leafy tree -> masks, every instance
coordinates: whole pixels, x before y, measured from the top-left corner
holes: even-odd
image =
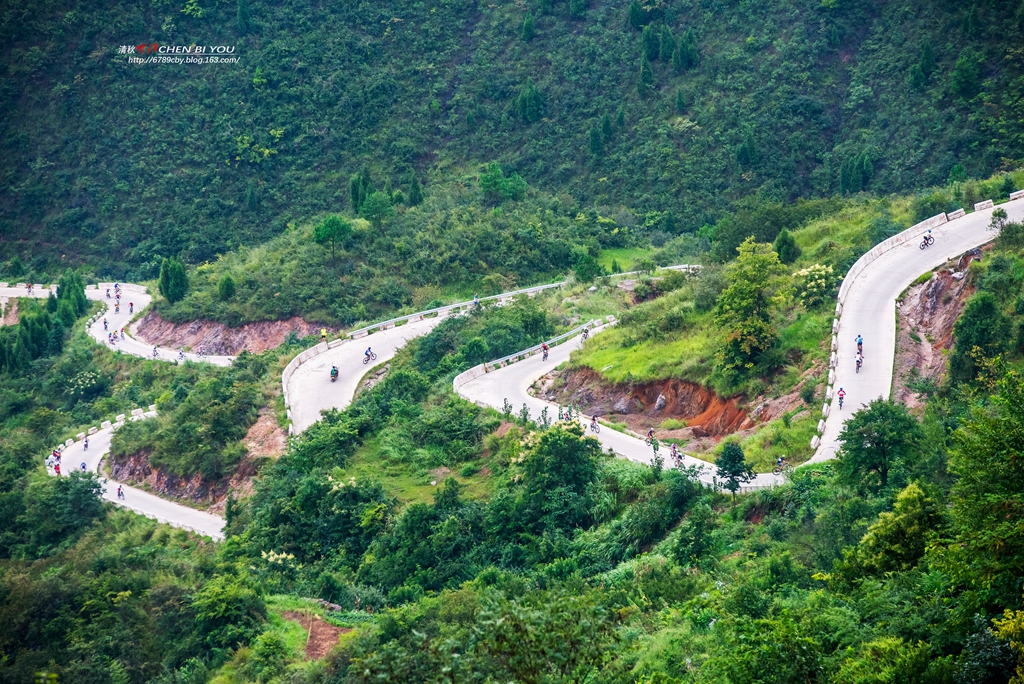
[[[236,284],[230,273],[225,273],[218,283],[218,296],[221,301],[229,301],[236,293]]]
[[[677,539],[671,550],[672,555],[679,564],[685,567],[696,566],[701,562],[706,553],[712,549],[714,545],[712,534],[718,525],[716,514],[708,503],[701,501],[694,506],[681,525]]]
[[[332,262],[334,262],[336,243],[344,244],[352,232],[352,225],[339,215],[330,215],[314,228],[314,241],[321,245],[330,244]],[[370,197],[364,205],[364,209],[368,212],[374,210],[374,206],[370,202]],[[387,215],[387,208],[391,207],[389,201],[386,208],[382,208],[382,216]],[[384,193],[374,193],[380,196]],[[374,223],[379,227],[379,221]]]
[[[591,154],[595,156],[601,156],[605,153],[600,131],[596,128],[590,128],[590,142],[589,146]]]
[[[208,582],[195,596],[192,603],[197,624],[201,632],[207,635],[206,639],[209,647],[225,649],[236,648],[246,644],[258,635],[262,624],[266,617],[266,609],[263,600],[253,587],[255,583],[225,575],[218,575]]]
[[[584,248],[576,248],[573,252],[573,267],[576,281],[582,283],[588,283],[604,274],[604,269],[592,255]]]
[[[715,624],[715,630],[723,632],[718,639],[720,645],[705,666],[710,680],[742,684],[802,684],[826,681],[823,649],[818,639],[801,631],[800,626],[785,610],[775,619],[755,619],[743,617],[730,618],[725,624]]]
[[[788,230],[782,229],[776,238],[773,247],[781,262],[788,265],[793,263],[801,256],[802,251],[796,243],[795,239]]]
[[[569,11],[570,17],[578,19],[584,17],[587,9],[587,0],[569,0]]]
[[[725,444],[720,455],[716,460],[717,475],[723,482],[723,487],[734,495],[741,485],[754,479],[756,474],[746,461],[742,448],[738,443],[731,442]]]
[[[527,12],[523,24],[521,34],[521,39],[525,42],[531,42],[536,35],[534,20],[532,13]]]
[[[969,418],[953,435],[953,445],[949,455],[949,469],[956,476],[951,497],[957,544],[960,551],[957,562],[970,568],[971,580],[1000,593],[1004,601],[1020,600],[1020,587],[1015,578],[1024,577],[1024,518],[1010,512],[1024,509],[1024,495],[1020,486],[1024,479],[1024,391],[1024,382],[1015,371],[1009,371],[998,383],[988,406],[976,407]]]
[[[645,53],[641,56],[640,71],[637,83],[638,94],[643,98],[650,96],[653,91],[654,85],[654,75],[649,61]]]
[[[480,186],[488,200],[495,203],[508,199],[517,201],[524,198],[528,185],[518,174],[514,173],[507,178],[497,162],[490,162],[480,175]]]
[[[911,483],[898,494],[893,511],[880,513],[877,521],[871,525],[855,551],[859,566],[873,573],[900,572],[912,569],[923,555],[927,544],[934,537],[941,522],[941,515],[938,504],[916,483]]]
[[[1010,331],[1010,321],[1003,315],[993,294],[987,291],[980,291],[969,299],[962,314],[954,325],[954,350],[950,357],[950,379],[955,382],[968,382],[974,379],[978,373],[977,354],[990,359],[1003,351]]]
[[[783,265],[770,244],[757,244],[753,237],[748,237],[737,249],[739,256],[728,267],[727,272],[730,284],[719,296],[716,313],[716,321],[726,333],[726,339],[720,354],[720,363],[725,373],[738,373],[752,368],[756,357],[771,347],[777,335],[772,319],[773,309],[780,304],[786,284]]]
[[[528,683],[555,682],[586,682],[596,676],[612,661],[620,638],[618,634],[619,614],[604,605],[604,598],[598,591],[575,592],[561,591],[535,592],[519,598],[507,598],[494,594],[486,597],[474,630],[475,652],[500,665],[499,674],[492,681],[511,681]]]
[[[671,29],[666,25],[662,25],[659,38],[659,45],[658,58],[663,62],[668,63],[671,59],[672,55],[677,47],[677,42],[672,33]]]
[[[606,113],[602,115],[601,124],[601,132],[603,140],[607,144],[613,136],[613,129],[611,119],[609,115]]]
[[[423,197],[421,186],[416,175],[412,174],[411,182],[407,199],[407,205],[410,207],[416,206],[422,203]]]
[[[631,27],[637,30],[641,30],[647,21],[647,14],[638,0],[631,0],[628,10],[628,20]]]
[[[85,527],[105,514],[100,496],[102,488],[94,473],[72,472],[70,477],[49,478],[33,482],[25,491],[26,507],[20,521],[31,531],[31,545],[41,550],[59,542],[75,531]]]
[[[681,115],[685,113],[686,109],[686,104],[684,95],[682,89],[677,89],[676,91],[674,104],[676,113]]]
[[[897,637],[886,636],[863,643],[859,647],[857,651],[842,661],[834,681],[855,684],[883,684],[889,682],[913,682],[928,681],[924,676],[931,659],[929,646],[923,643],[909,644]]]
[[[966,100],[973,98],[980,90],[981,67],[983,58],[978,52],[970,47],[962,49],[949,79],[950,92],[956,97]]]
[[[836,463],[836,472],[841,481],[851,486],[876,490],[887,488],[892,470],[903,467],[907,460],[916,453],[923,434],[917,419],[910,415],[905,405],[882,399],[875,399],[847,420],[838,441],[842,442]]]
[[[380,191],[375,191],[364,199],[360,211],[361,215],[372,222],[375,228],[380,229],[382,223],[384,219],[395,215],[395,211],[390,198],[387,193]],[[332,257],[333,255],[333,245],[332,247]]]
[[[556,426],[543,432],[533,448],[524,456],[522,464],[522,491],[516,507],[520,521],[529,529],[566,530],[585,525],[590,519],[587,490],[597,473],[597,465],[601,455],[601,444],[593,439],[584,437],[582,427],[573,424],[567,427]]]

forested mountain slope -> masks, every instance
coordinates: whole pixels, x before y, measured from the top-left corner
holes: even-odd
[[[0,259],[33,259],[30,268],[44,271],[63,256],[124,278],[154,278],[162,257],[178,255],[195,264],[240,244],[255,244],[320,213],[350,208],[349,179],[365,164],[381,188],[408,190],[414,173],[425,185],[494,158],[544,192],[566,193],[583,206],[633,208],[654,224],[670,230],[696,230],[751,193],[781,200],[869,189],[880,194],[945,181],[955,164],[980,177],[1023,155],[1024,5],[1017,0],[976,3],[865,0],[673,1],[644,5],[596,0],[491,3],[460,0],[311,3],[296,0],[248,5],[248,0],[157,0],[145,3],[30,0],[0,9],[0,110],[4,124],[0,152]],[[118,48],[139,44],[234,46],[238,64],[131,64]]]

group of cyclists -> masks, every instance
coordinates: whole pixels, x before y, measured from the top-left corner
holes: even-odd
[[[364,352],[362,364],[367,364],[372,360],[376,360],[377,356],[372,350],[372,347],[368,347]],[[330,379],[333,383],[339,376],[339,370],[336,365],[332,365],[330,372]],[[326,335],[324,333],[324,339],[326,339]]]

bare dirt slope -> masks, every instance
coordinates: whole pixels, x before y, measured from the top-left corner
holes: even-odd
[[[230,328],[221,323],[205,320],[200,320],[179,324],[174,324],[164,320],[157,313],[150,311],[139,321],[131,326],[132,335],[150,344],[174,348],[181,347],[195,348],[202,345],[208,353],[216,355],[235,355],[246,349],[257,353],[280,346],[291,332],[295,332],[300,338],[313,334],[318,334],[322,326],[296,317],[287,320],[252,323],[235,328]]]
[[[925,283],[909,288],[899,309],[896,353],[892,397],[912,409],[923,406],[920,390],[932,383],[942,383],[947,371],[946,353],[953,345],[953,326],[963,310],[966,300],[973,291],[966,278],[956,279],[950,270],[941,270]],[[870,352],[866,347],[865,356]]]

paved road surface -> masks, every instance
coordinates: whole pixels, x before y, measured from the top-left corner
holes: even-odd
[[[220,517],[160,498],[143,490],[124,485],[125,500],[120,501],[116,498],[117,482],[100,477],[104,485],[103,498],[114,503],[131,509],[146,516],[200,533],[219,540],[223,538],[224,519]],[[89,448],[85,450],[83,441],[76,441],[73,445],[64,447],[61,466],[62,475],[67,475],[76,470],[80,470],[80,463],[85,462],[87,471],[99,473],[99,466],[103,456],[109,453],[113,431],[113,427],[100,430],[89,438]],[[144,414],[149,417],[156,416],[154,411]]]
[[[351,403],[359,382],[366,372],[389,361],[410,339],[427,334],[445,318],[440,316],[407,323],[399,327],[382,330],[362,338],[346,341],[340,345],[310,359],[298,367],[288,382],[287,391],[292,403],[292,423],[296,433],[302,432],[321,418],[321,411],[333,408],[343,409]],[[362,363],[365,351],[369,346],[378,357],[367,364]],[[339,378],[333,384],[330,380],[331,366],[339,367]]]
[[[919,276],[943,264],[947,258],[956,258],[964,252],[993,240],[996,233],[988,228],[993,209],[977,211],[933,229],[935,244],[923,250],[919,248],[920,240],[911,241],[882,254],[859,274],[850,289],[840,317],[835,390],[844,387],[846,394],[843,410],[839,410],[837,401],[833,401],[820,445],[810,462],[819,462],[833,458],[839,446],[838,438],[845,422],[858,409],[879,397],[888,399],[891,391],[896,339],[895,299]],[[998,206],[1006,211],[1010,220],[1018,221],[1024,218],[1024,201],[1015,201]],[[856,339],[857,334],[863,335],[865,360],[859,374],[855,369]]]
[[[100,344],[106,346],[112,350],[145,358],[153,358],[153,346],[133,338],[128,332],[129,323],[138,313],[148,307],[152,300],[150,295],[142,293],[123,291],[121,301],[120,312],[115,314],[115,299],[106,300],[106,289],[86,290],[87,298],[94,301],[101,301],[107,305],[107,309],[89,328],[89,334]],[[230,365],[234,357],[228,356],[218,356],[200,357],[193,353],[188,353],[184,356],[189,360],[206,362],[222,366]],[[26,288],[9,288],[0,288],[0,298],[6,299],[29,296]],[[178,357],[178,351],[167,348],[158,348],[157,359],[173,363]],[[119,331],[125,327],[125,339],[120,339],[114,344],[108,344],[108,332]],[[37,298],[47,298],[50,290],[35,288],[31,296]],[[134,303],[134,313],[129,313],[129,303]],[[107,322],[107,330],[104,329],[104,318]]]
[[[546,406],[552,421],[558,414],[559,406],[530,395],[527,390],[537,379],[569,359],[571,352],[581,346],[581,337],[551,348],[548,361],[544,362],[541,355],[533,356],[513,364],[494,370],[464,384],[459,390],[459,394],[470,401],[502,410],[506,398],[518,413],[524,403],[529,407],[531,416],[535,421]],[[643,463],[652,463],[654,456],[652,448],[636,437],[618,432],[604,424],[597,435],[587,430],[588,434],[597,438],[604,448],[631,460]],[[715,472],[713,465],[690,456],[683,456],[683,465],[700,467],[700,480],[708,484],[713,484]],[[768,474],[759,474],[755,480],[747,484],[741,490],[766,487],[780,482],[781,478]],[[671,466],[668,448],[662,446],[660,452],[667,465]],[[581,418],[581,425],[589,427],[589,418]],[[590,334],[596,334],[600,328]]]

